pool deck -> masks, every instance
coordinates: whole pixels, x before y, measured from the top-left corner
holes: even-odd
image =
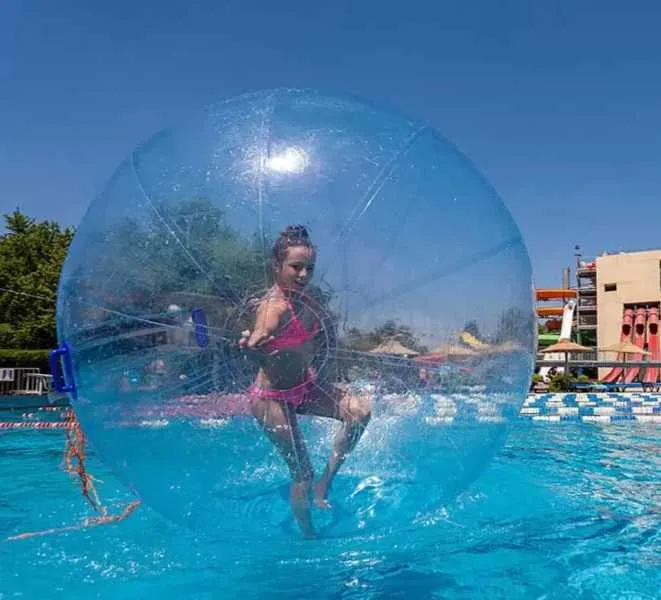
[[[566,392],[564,393],[541,393],[528,395],[522,407],[519,415],[522,420],[541,422],[577,422],[594,423],[633,422],[661,424],[661,393],[627,392]],[[5,420],[1,412],[36,410],[35,416],[43,410],[56,412],[68,404],[61,398],[56,402],[49,402],[47,396],[0,396],[0,427]],[[454,404],[450,401],[451,406],[446,407],[448,420],[452,420],[455,413]],[[27,427],[31,419],[27,419]]]
[[[26,395],[22,394],[15,394],[11,395],[0,395],[0,411],[7,410],[34,409],[41,407],[62,407],[68,405],[68,400],[63,396],[50,396],[43,394],[39,395],[33,394]]]

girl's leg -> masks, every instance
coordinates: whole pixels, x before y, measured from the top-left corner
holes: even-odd
[[[284,458],[290,470],[292,481],[290,492],[290,502],[294,516],[304,536],[308,538],[316,537],[310,514],[309,494],[311,490],[313,478],[312,466],[303,441],[294,410],[286,404],[272,399],[266,399],[254,398],[251,403],[253,413],[267,436]]]
[[[341,421],[341,426],[335,438],[333,448],[325,469],[321,477],[314,487],[314,503],[321,508],[330,508],[327,498],[333,479],[344,462],[347,456],[354,448],[360,439],[371,417],[371,404],[370,397],[366,395],[357,396],[333,386],[324,387],[316,386],[310,393],[308,399],[297,411],[301,414],[305,414],[333,418]]]

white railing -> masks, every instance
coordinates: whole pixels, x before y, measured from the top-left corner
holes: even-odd
[[[49,393],[51,389],[52,376],[48,374],[42,374],[38,368],[0,368],[0,396],[5,395],[44,395]]]

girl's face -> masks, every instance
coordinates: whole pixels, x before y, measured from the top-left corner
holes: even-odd
[[[313,275],[315,265],[316,255],[314,249],[306,246],[292,246],[286,249],[286,255],[283,261],[279,264],[275,265],[276,282],[280,288],[298,291],[303,289],[307,286]]]

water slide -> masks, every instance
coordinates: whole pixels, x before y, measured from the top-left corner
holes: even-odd
[[[650,308],[647,312],[647,336],[648,350],[651,354],[647,357],[650,362],[661,362],[661,357],[659,345],[658,328],[659,308]],[[656,367],[646,368],[642,383],[649,384],[656,384],[659,377],[659,369]]]
[[[542,300],[561,299],[575,299],[577,296],[577,290],[573,289],[551,288],[541,288],[535,290],[536,300],[538,301]]]
[[[576,303],[574,300],[569,300],[563,310],[563,315],[560,333],[560,339],[570,339],[573,319]],[[563,353],[551,353],[545,355],[545,360],[552,361],[562,361],[566,358]],[[542,376],[544,381],[547,381],[551,367],[546,367],[542,366],[539,373]],[[556,367],[556,372],[564,372],[564,367]]]
[[[539,317],[543,317],[562,316],[564,315],[564,307],[537,307],[536,311]]]
[[[620,343],[621,342],[631,341],[632,329],[634,315],[632,309],[625,309],[621,329]],[[622,375],[623,371],[623,367],[614,367],[601,381],[605,383],[615,383]],[[617,356],[617,361],[621,361],[624,360],[624,355],[620,353]]]
[[[646,309],[642,308],[636,309],[632,340],[633,344],[643,349],[645,344],[646,322]],[[624,383],[629,384],[634,382],[638,377],[641,370],[640,367],[633,367],[625,370],[624,378]],[[643,354],[632,354],[627,358],[632,361],[643,361]]]
[[[539,288],[535,290],[535,297],[537,301],[560,300],[566,301],[577,297],[577,290],[565,288]],[[549,307],[537,306],[536,311],[537,315],[542,318],[555,317],[564,317],[565,306],[553,306]]]

